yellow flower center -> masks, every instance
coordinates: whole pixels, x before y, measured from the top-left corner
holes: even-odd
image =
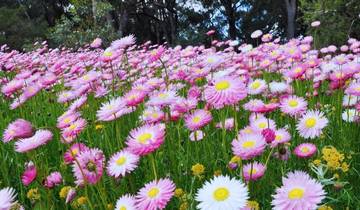
[[[247,129],[244,129],[244,133],[249,134],[253,133],[251,132],[253,131],[249,128],[245,128]]]
[[[149,140],[152,138],[152,134],[148,133],[145,133],[143,134],[138,137],[138,141],[143,144],[144,144]]]
[[[276,135],[275,140],[278,141],[282,140],[282,135]]]
[[[87,81],[91,78],[87,75],[86,75],[82,77],[84,78],[83,79],[86,81]]]
[[[219,187],[221,188],[216,189],[213,194],[214,199],[217,201],[222,201],[226,200],[229,196],[230,193],[229,190],[223,187]]]
[[[62,121],[67,124],[68,122],[69,124],[71,120],[69,116],[68,118],[66,118]]]
[[[305,146],[300,149],[302,151],[300,152],[307,153],[311,150],[307,147]]]
[[[105,51],[103,55],[107,57],[109,57],[113,55],[114,54],[110,51],[106,51],[106,53]]]
[[[152,116],[154,118],[158,118],[159,117],[158,113],[152,113],[151,117]]]
[[[74,156],[78,154],[79,150],[78,148],[75,148],[71,150],[72,155]]]
[[[256,81],[252,83],[250,87],[253,89],[258,89],[261,85],[262,84],[258,81]]]
[[[316,124],[316,119],[313,117],[306,119],[305,124],[306,127],[309,128],[313,128]]]
[[[155,198],[159,193],[159,189],[155,187],[151,188],[148,192],[149,193],[147,193],[150,198]]]
[[[230,87],[230,83],[227,81],[222,81],[215,84],[215,89],[218,91],[220,91],[228,89]]]
[[[112,105],[108,105],[104,108],[107,110],[111,110],[115,107]]]
[[[255,142],[252,140],[248,140],[250,141],[247,141],[242,144],[243,148],[249,149],[254,147],[255,146]]]
[[[195,123],[199,123],[201,119],[199,116],[195,116],[194,118],[193,116],[192,122]]]
[[[288,198],[293,200],[296,199],[301,199],[304,195],[304,190],[300,188],[295,188],[291,190],[288,194]]]
[[[360,91],[360,86],[358,87],[357,88],[356,86],[355,91]]]
[[[124,206],[122,206],[118,209],[121,210],[126,210],[128,209]]]
[[[267,124],[266,122],[261,122],[258,124],[259,128],[264,129],[262,128],[266,128]]]
[[[215,61],[215,59],[211,57],[207,59],[207,62],[210,63],[214,63]]]
[[[302,70],[302,68],[300,67],[298,67],[294,69],[295,74],[296,73],[300,73]]]
[[[253,168],[254,169],[249,169],[248,172],[250,174],[256,174],[257,172],[257,170]]]
[[[119,166],[122,166],[126,161],[126,157],[123,156],[121,157],[116,160],[116,164]]]
[[[72,130],[76,129],[77,126],[75,125],[77,124],[73,124],[69,126],[69,129]]]
[[[168,95],[164,93],[161,93],[157,96],[160,97],[158,98],[165,99]]]
[[[295,107],[298,106],[298,101],[294,99],[292,99],[288,101],[288,105],[291,107]]]

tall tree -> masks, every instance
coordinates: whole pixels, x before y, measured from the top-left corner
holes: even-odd
[[[283,0],[285,1],[287,20],[287,29],[286,27],[287,34],[287,38],[288,40],[295,37],[296,23],[297,5],[297,0]]]

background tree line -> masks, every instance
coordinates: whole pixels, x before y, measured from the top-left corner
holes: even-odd
[[[322,26],[316,30],[317,44],[321,46],[332,44],[342,44],[350,37],[360,38],[360,0],[0,0],[0,44],[7,44],[11,47],[17,49],[30,48],[35,41],[48,40],[52,47],[62,46],[75,47],[81,46],[92,41],[96,37],[102,38],[105,43],[129,34],[135,34],[139,43],[149,40],[155,43],[162,43],[166,42],[171,45],[182,44],[192,44],[205,43],[207,30],[216,29],[216,38],[238,40],[251,43],[250,33],[260,28],[265,34],[269,32],[286,40],[300,35],[313,34],[313,28],[309,27],[310,23],[315,20],[321,21]]]

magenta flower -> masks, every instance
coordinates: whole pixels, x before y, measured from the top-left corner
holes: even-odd
[[[301,158],[307,158],[312,156],[316,153],[317,149],[316,145],[315,145],[311,143],[302,143],[295,148],[294,153],[297,156]]]
[[[37,171],[35,165],[31,161],[26,164],[26,168],[21,178],[23,184],[26,186],[30,185],[36,178],[37,174]]]

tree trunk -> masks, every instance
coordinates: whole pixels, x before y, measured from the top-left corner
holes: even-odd
[[[295,19],[296,17],[296,8],[297,10],[296,0],[284,0],[285,2],[287,14],[287,39],[289,40],[295,37],[295,33],[296,23]]]
[[[96,12],[97,8],[95,7],[97,7],[97,3],[96,0],[92,0],[92,14],[93,12],[92,16],[93,14],[94,24],[96,24]]]
[[[228,34],[230,39],[234,40],[237,38],[236,31],[236,26],[235,9],[233,5],[233,1],[231,0],[222,0],[219,2],[221,2],[225,9],[225,12],[228,24],[229,29],[228,30]]]

